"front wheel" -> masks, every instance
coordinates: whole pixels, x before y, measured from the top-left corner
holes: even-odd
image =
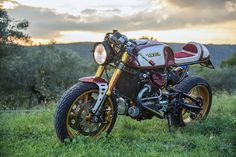
[[[115,99],[112,97],[107,98],[98,115],[95,115],[90,112],[90,110],[96,102],[98,97],[99,91],[98,86],[94,84],[90,83],[78,83],[72,87],[67,91],[63,95],[57,105],[55,116],[55,125],[56,133],[59,139],[63,142],[67,138],[71,139],[77,136],[81,135],[95,137],[93,136],[98,136],[103,132],[110,133],[115,123],[117,115],[117,107]]]
[[[183,126],[192,123],[197,120],[202,120],[206,118],[210,110],[212,101],[212,91],[210,86],[206,80],[200,77],[194,76],[195,77],[190,77],[185,79],[179,84],[174,88],[177,89],[183,92],[188,94],[192,97],[198,100],[199,100],[202,110],[198,113],[192,113],[189,111],[183,108],[180,109],[176,117],[174,115],[172,120],[175,126]],[[190,99],[186,98],[185,97],[184,101],[189,104],[194,104]]]

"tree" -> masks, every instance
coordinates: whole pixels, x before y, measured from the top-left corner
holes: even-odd
[[[141,39],[149,40],[158,41],[156,37],[155,39],[153,36],[143,36],[139,38],[139,39],[143,40]]]
[[[0,35],[1,43],[0,48],[5,50],[0,52],[0,109],[30,108],[38,104],[47,104],[47,102],[58,99],[65,89],[67,89],[72,85],[76,83],[81,76],[89,75],[91,69],[87,61],[84,61],[79,55],[79,54],[71,50],[57,47],[55,39],[50,41],[50,45],[30,46],[25,46],[19,45],[18,41],[24,42],[30,38],[21,31],[28,27],[28,22],[24,21],[20,22],[10,19],[5,10],[1,9],[0,16]]]
[[[12,50],[10,49],[15,47],[13,46],[16,46],[20,44],[25,44],[30,42],[30,37],[22,31],[25,30],[29,27],[29,22],[26,20],[21,21],[13,19],[11,19],[8,15],[7,11],[0,6],[0,59],[6,55]]]
[[[3,44],[17,44],[17,42],[28,42],[30,38],[27,34],[23,33],[22,30],[26,30],[29,26],[29,22],[26,20],[20,21],[12,19],[9,17],[7,11],[4,9],[0,8],[0,43]]]
[[[25,51],[24,47],[21,46],[21,44],[25,44],[30,42],[30,37],[26,34],[23,31],[27,29],[29,25],[29,22],[25,20],[21,21],[13,19],[11,19],[8,15],[7,11],[0,6],[0,104],[3,105],[2,103],[4,100],[7,104],[11,104],[7,102],[11,100],[18,94],[21,95],[23,91],[16,92],[17,86],[17,84],[22,81],[20,80],[15,81],[14,79],[20,79],[14,76],[15,74],[19,75],[18,71],[13,71],[15,65],[19,65],[18,66],[19,69],[20,67],[21,62],[17,62],[20,61],[21,55]],[[10,64],[13,63],[15,64]],[[19,100],[21,99],[16,99]]]

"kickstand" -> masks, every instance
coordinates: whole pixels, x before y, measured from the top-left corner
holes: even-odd
[[[170,133],[172,133],[174,130],[174,128],[172,120],[172,115],[173,117],[172,113],[167,113],[166,116],[168,123],[168,128]]]

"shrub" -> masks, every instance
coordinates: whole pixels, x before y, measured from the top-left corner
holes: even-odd
[[[1,108],[6,109],[14,109],[20,107],[32,107],[32,104],[45,103],[51,100],[57,99],[62,93],[66,89],[78,81],[79,78],[89,74],[91,68],[90,64],[82,60],[78,54],[73,51],[61,48],[57,48],[52,45],[50,46],[28,47],[22,47],[15,53],[2,58],[1,57],[0,78],[0,100]]]
[[[232,57],[226,60],[223,60],[220,65],[220,67],[223,67],[221,68],[229,66],[230,67],[236,66],[236,53],[234,53]]]
[[[224,90],[230,92],[236,90],[236,67],[223,67],[225,68],[211,70],[207,69],[205,69],[199,74],[202,76],[207,79],[207,80],[210,84],[214,92],[215,91],[220,91]]]

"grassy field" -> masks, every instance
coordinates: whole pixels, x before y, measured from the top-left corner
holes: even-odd
[[[151,119],[153,120],[138,122],[126,117],[119,117],[113,131],[108,138],[102,138],[99,140],[88,138],[80,137],[74,140],[71,143],[61,144],[56,137],[53,125],[53,121],[54,109],[48,109],[38,112],[33,112],[27,113],[23,112],[7,113],[0,113],[0,157],[7,157],[17,156],[21,157],[26,156],[31,157],[35,156],[50,157],[58,157],[56,156],[64,157],[77,156],[75,157],[100,156],[106,157],[117,156],[162,156],[185,157],[201,156],[205,157],[209,156],[214,157],[221,157],[236,156],[236,95],[220,94],[216,94],[214,98],[212,109],[207,120],[196,123],[193,125],[178,129],[173,133],[168,132],[166,121],[162,121],[155,118]]]

